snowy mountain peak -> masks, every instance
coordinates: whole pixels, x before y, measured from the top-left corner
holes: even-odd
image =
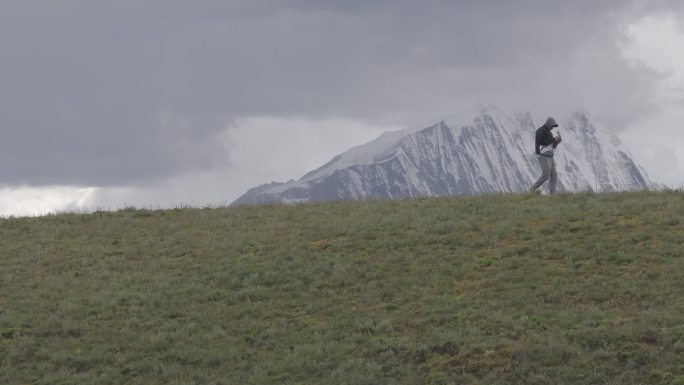
[[[534,133],[544,120],[535,122],[530,113],[509,114],[492,104],[481,104],[470,111],[447,117],[432,125],[384,133],[373,141],[354,147],[296,181],[266,185],[253,188],[233,203],[246,204],[304,202],[344,199],[416,197],[526,191],[538,176],[539,168],[534,150]],[[633,160],[631,155],[616,135],[585,112],[576,111],[559,124],[563,140],[555,155],[559,176],[558,191],[610,191],[644,189],[653,186],[643,170]]]
[[[494,118],[505,115],[504,111],[498,107],[490,103],[478,103],[463,111],[441,119],[448,126],[452,128],[459,128],[471,124],[478,119],[481,119],[488,116]]]

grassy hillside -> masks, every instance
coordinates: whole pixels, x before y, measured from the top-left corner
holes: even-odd
[[[684,193],[678,192],[614,194],[508,195],[352,203],[210,209],[131,210],[0,220],[0,384],[684,384]]]

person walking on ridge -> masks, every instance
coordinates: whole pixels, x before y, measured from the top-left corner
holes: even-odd
[[[561,141],[560,134],[554,137],[550,130],[558,126],[554,118],[549,117],[543,125],[536,130],[535,139],[535,153],[538,157],[538,161],[542,170],[542,174],[538,180],[530,187],[530,192],[536,192],[543,183],[548,179],[549,181],[549,191],[551,194],[555,193],[557,178],[556,164],[553,156],[554,150]]]

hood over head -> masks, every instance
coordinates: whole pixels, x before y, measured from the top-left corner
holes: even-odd
[[[558,127],[558,124],[553,117],[549,117],[543,125],[550,129],[556,127]]]

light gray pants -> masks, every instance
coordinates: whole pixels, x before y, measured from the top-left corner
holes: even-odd
[[[530,189],[530,191],[536,191],[548,178],[550,181],[549,189],[550,193],[555,193],[556,188],[557,176],[556,165],[553,156],[550,157],[541,155],[537,158],[542,170],[542,174],[540,177],[533,185]]]

